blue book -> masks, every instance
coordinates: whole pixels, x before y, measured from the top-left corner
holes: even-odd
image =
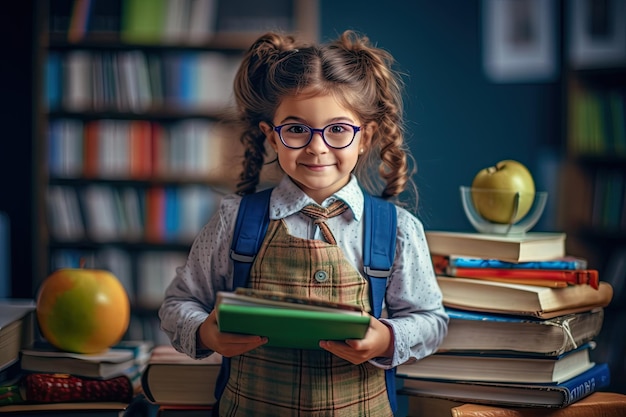
[[[166,240],[171,241],[175,240],[180,229],[179,214],[179,201],[178,190],[173,187],[167,187],[165,190],[165,222],[164,227]]]
[[[197,53],[189,52],[180,55],[180,75],[178,81],[180,83],[179,92],[178,103],[187,109],[192,108],[195,103],[197,94],[200,94],[198,82],[198,71],[199,65]]]
[[[397,378],[399,387],[399,395],[419,395],[456,401],[482,404],[519,407],[533,407],[562,408],[610,385],[610,371],[607,364],[601,363],[559,384],[526,384],[464,381],[449,381],[433,379],[411,378]]]
[[[454,256],[450,255],[448,261],[450,266],[455,267],[480,268],[503,268],[526,269],[544,269],[567,270],[583,270],[587,269],[587,262],[585,259],[569,256],[553,260],[520,262],[517,263],[504,261],[497,259],[492,259]]]
[[[443,351],[453,351],[504,352],[554,356],[562,354],[594,339],[600,332],[604,318],[604,311],[601,307],[584,312],[568,314],[549,319],[541,319],[532,317],[505,315],[445,308],[450,320],[447,335],[439,349]]]
[[[63,82],[63,75],[62,62],[60,54],[52,51],[48,53],[45,66],[45,76],[44,78],[46,95],[45,102],[47,106],[47,110],[55,110],[60,107],[62,98]]]

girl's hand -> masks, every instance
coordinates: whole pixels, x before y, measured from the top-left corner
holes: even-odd
[[[324,349],[354,364],[359,364],[377,357],[392,357],[394,350],[394,341],[392,328],[371,316],[369,327],[364,338],[359,340],[355,339],[351,339],[343,341],[320,341],[319,346]]]
[[[250,335],[244,335],[220,332],[217,323],[216,311],[214,309],[207,318],[201,325],[198,330],[197,336],[201,345],[205,348],[209,349],[218,353],[225,357],[230,357],[242,354],[258,347],[266,343],[268,339],[265,337]]]

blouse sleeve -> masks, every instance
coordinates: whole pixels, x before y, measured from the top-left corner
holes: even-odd
[[[372,361],[375,365],[385,368],[393,367],[411,360],[418,360],[435,352],[447,333],[448,319],[442,304],[442,294],[436,279],[422,223],[414,216],[403,208],[397,208],[398,215],[396,255],[392,272],[387,287],[385,301],[388,318],[381,319],[393,329],[395,344],[395,351],[392,360],[379,359]]]

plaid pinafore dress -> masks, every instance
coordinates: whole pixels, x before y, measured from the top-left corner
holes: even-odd
[[[308,416],[370,416],[381,417],[392,416],[386,389],[384,370],[367,363],[354,365],[324,350],[308,350],[262,347],[231,359],[230,377],[220,401],[219,416]],[[345,258],[340,247],[318,240],[301,239],[290,235],[282,219],[270,222],[266,236],[252,267],[250,274],[249,286],[257,289],[281,291],[290,294],[338,302],[357,304],[369,311],[368,282]]]

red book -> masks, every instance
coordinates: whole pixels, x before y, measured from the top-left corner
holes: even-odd
[[[134,387],[129,377],[124,375],[107,379],[93,379],[64,374],[31,373],[25,376],[21,381],[24,399],[29,402],[45,403],[62,402],[94,401],[99,402],[109,401],[114,402],[130,402],[134,394]]]
[[[100,133],[100,125],[98,121],[91,121],[85,125],[84,132],[84,150],[83,148],[84,156],[84,176],[87,178],[97,178],[100,174],[99,161],[100,157],[99,146],[99,142],[98,138]]]
[[[151,149],[152,145],[151,123],[147,121],[132,121],[129,128],[130,173],[133,178],[141,179],[148,178],[152,173],[152,153]]]
[[[599,276],[597,270],[561,270],[539,269],[477,268],[453,267],[449,265],[446,269],[446,274],[453,277],[457,277],[483,279],[515,283],[531,285],[535,285],[555,287],[563,287],[569,285],[590,285],[593,289],[598,289],[599,283]]]
[[[165,128],[160,123],[152,123],[150,135],[151,176],[162,177],[168,175],[166,161],[168,156],[167,147],[167,141]]]
[[[165,237],[165,189],[162,187],[152,187],[146,190],[146,216],[145,227],[146,239],[151,242],[162,242]]]

